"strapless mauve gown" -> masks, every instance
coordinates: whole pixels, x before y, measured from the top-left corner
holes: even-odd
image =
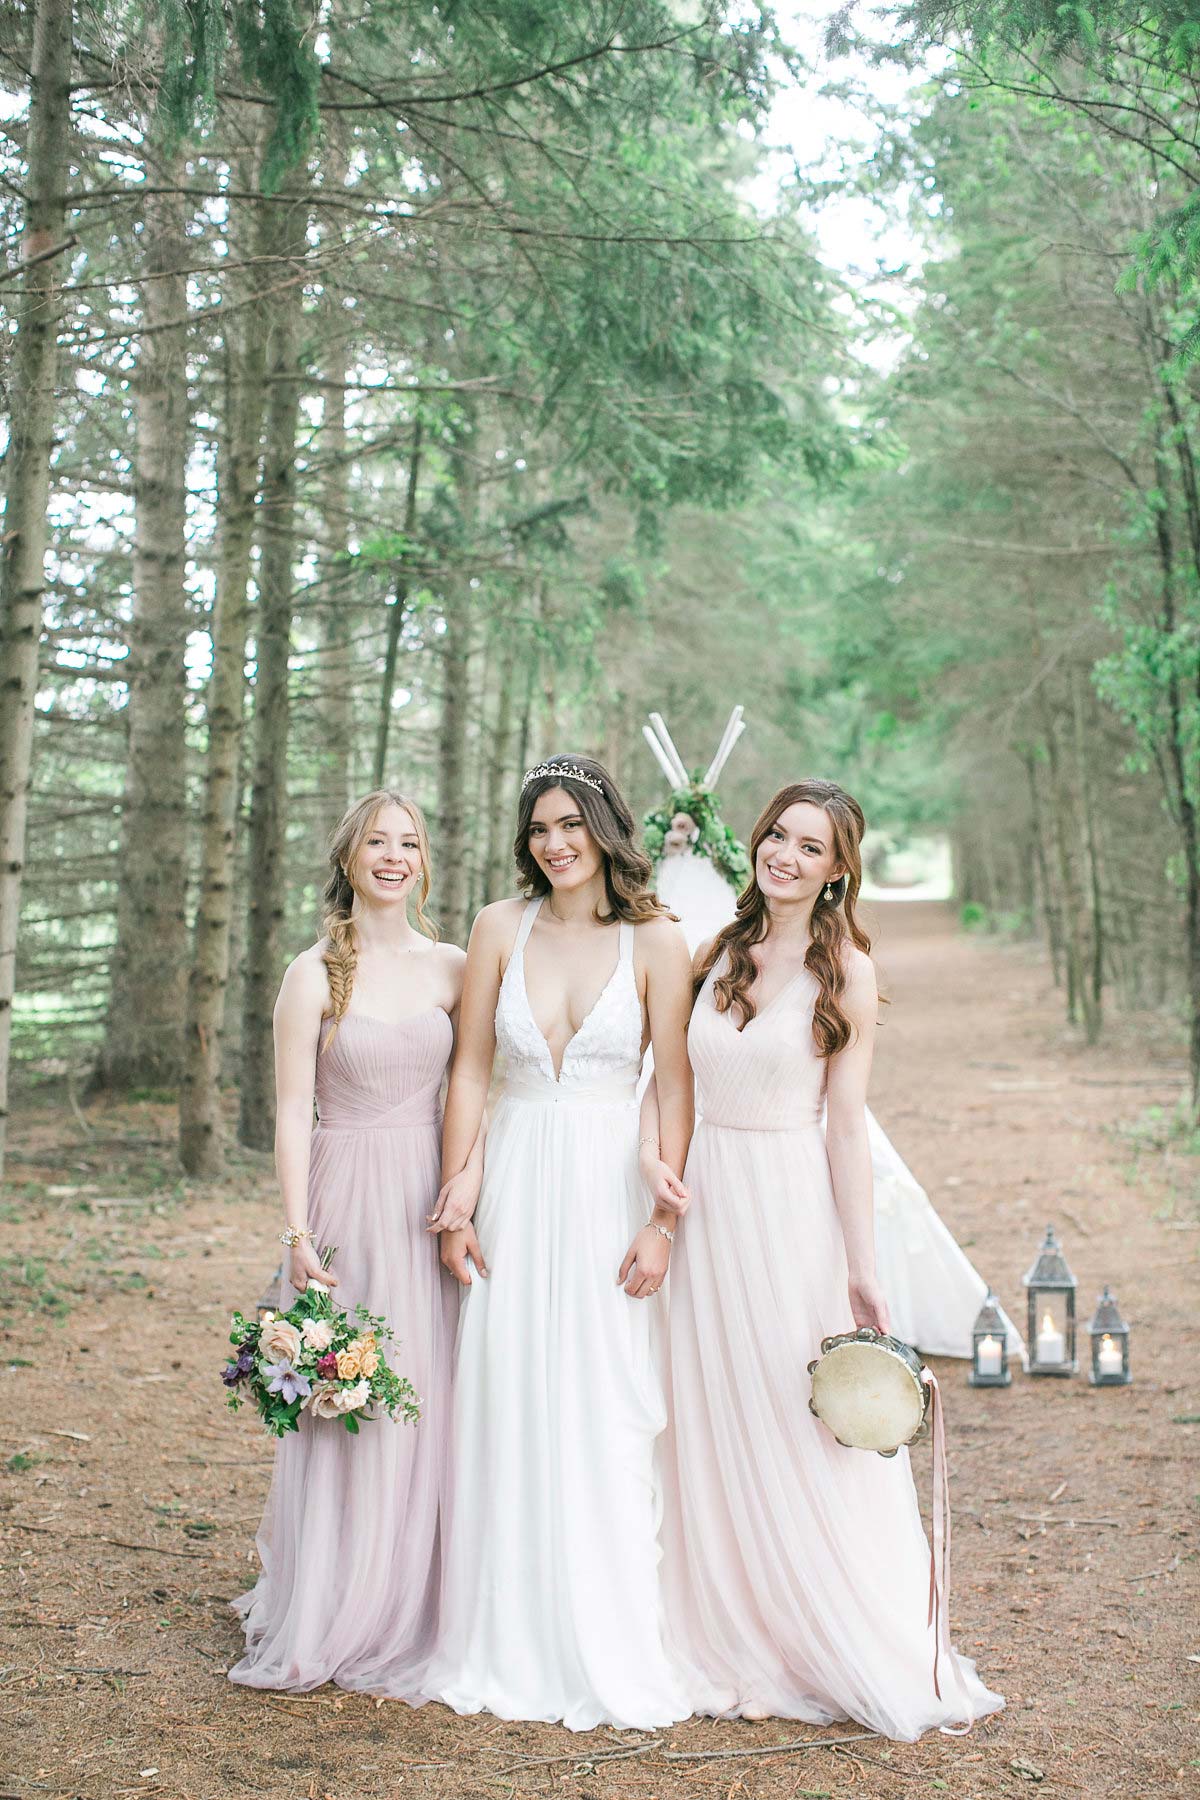
[[[852,1329],[845,1253],[821,1124],[825,1070],[811,1034],[817,980],[804,970],[738,1033],[733,1014],[716,1011],[712,972],[693,1011],[688,1040],[701,1114],[684,1173],[694,1200],[677,1236],[670,1278],[670,1395],[665,1573],[671,1647],[681,1663],[694,1711],[720,1715],[748,1706],[820,1724],[848,1717],[897,1740],[984,1715],[1004,1705],[963,1657],[944,1655],[934,1693],[934,1631],[927,1623],[931,1561],[905,1449],[892,1459],[841,1446],[810,1412],[808,1367],[825,1336]]]
[[[244,1618],[247,1650],[230,1674],[233,1681],[260,1688],[311,1689],[327,1682],[402,1699],[417,1700],[436,1631],[442,1523],[449,1474],[449,1395],[457,1298],[426,1227],[440,1185],[440,1088],[454,1038],[449,1018],[439,1007],[393,1023],[350,1011],[329,1043],[330,1024],[323,1025],[315,1088],[319,1121],[313,1131],[307,1216],[318,1246],[337,1245],[335,1302],[351,1311],[358,1302],[387,1319],[398,1336],[387,1352],[393,1367],[411,1380],[423,1404],[417,1426],[378,1418],[352,1437],[338,1421],[301,1417],[299,1433],[281,1441],[258,1543],[263,1570],[254,1589],[234,1603]],[[291,1305],[294,1291],[285,1286],[283,1306]]]

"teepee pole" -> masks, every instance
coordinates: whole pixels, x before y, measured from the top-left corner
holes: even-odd
[[[737,739],[745,728],[742,719],[744,708],[738,705],[732,711],[714,757],[705,774],[702,785],[710,790],[719,776]]]
[[[643,725],[642,730],[646,741],[669,785],[673,789],[678,787],[677,777],[668,757],[649,725]]]
[[[683,788],[690,786],[690,778],[660,714],[652,711],[648,717],[663,749],[674,768],[673,780],[676,787]]]

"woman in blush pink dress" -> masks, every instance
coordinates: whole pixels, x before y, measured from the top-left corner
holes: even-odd
[[[945,1643],[935,1688],[935,1630],[928,1622],[930,1556],[905,1450],[892,1460],[840,1445],[808,1409],[808,1366],[825,1336],[865,1325],[888,1331],[888,1305],[875,1277],[870,1153],[864,1113],[878,1002],[869,942],[855,919],[864,815],[834,783],[813,780],[780,789],[756,823],[751,842],[753,874],[732,922],[697,953],[689,1045],[700,1117],[683,1176],[692,1203],[678,1231],[670,1285],[670,1371],[665,1583],[669,1638],[696,1712],[757,1718],[774,1715],[824,1724],[849,1717],[891,1738],[906,1740],[982,1716],[1004,1704]]]
[[[304,1690],[332,1681],[343,1687],[415,1701],[433,1642],[441,1568],[441,1536],[448,1477],[450,1373],[457,1303],[426,1227],[440,1188],[440,1089],[452,1048],[466,956],[458,947],[438,945],[422,909],[430,886],[428,840],[420,811],[401,794],[378,790],[347,811],[332,840],[324,938],[290,964],[275,1009],[277,1092],[276,1159],[290,1249],[291,1290],[319,1278],[335,1288],[338,1304],[386,1316],[398,1335],[388,1354],[422,1399],[422,1418],[415,1427],[381,1418],[351,1437],[337,1422],[301,1415],[299,1432],[281,1442],[258,1544],[263,1570],[254,1589],[234,1603],[245,1621],[246,1654],[229,1673],[233,1681],[254,1687]],[[338,1246],[332,1273],[321,1274],[318,1250]]]

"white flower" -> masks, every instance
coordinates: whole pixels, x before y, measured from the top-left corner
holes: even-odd
[[[304,1321],[301,1329],[305,1345],[319,1354],[327,1350],[332,1342],[336,1331],[333,1324],[330,1320],[309,1318]]]
[[[351,1387],[341,1389],[337,1396],[338,1410],[344,1413],[355,1411],[367,1404],[370,1399],[370,1382],[362,1378]]]

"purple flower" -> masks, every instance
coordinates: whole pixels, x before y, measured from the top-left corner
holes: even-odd
[[[240,1349],[236,1361],[229,1362],[221,1369],[221,1377],[226,1386],[231,1389],[250,1374],[253,1368],[253,1351],[249,1345],[243,1345]]]
[[[307,1377],[295,1369],[290,1361],[282,1359],[273,1364],[266,1365],[263,1372],[267,1380],[267,1391],[280,1394],[289,1405],[298,1397],[308,1397],[311,1392],[311,1383]]]

